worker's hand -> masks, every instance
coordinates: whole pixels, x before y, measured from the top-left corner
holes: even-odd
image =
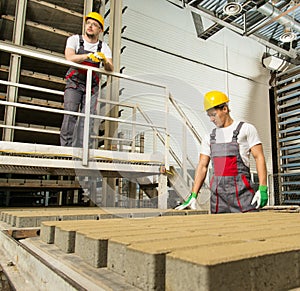
[[[195,210],[196,208],[196,201],[198,194],[197,194],[193,192],[192,192],[189,197],[184,203],[180,205],[175,208],[177,210],[182,210],[188,207],[191,209]]]
[[[258,192],[257,190],[252,200],[251,205],[254,205],[256,202],[256,209],[263,207],[267,204],[268,200],[268,187],[264,185],[260,185],[259,188]]]
[[[96,59],[100,59],[98,60],[104,63],[102,64],[106,64],[107,60],[106,55],[105,57],[104,53],[100,52],[95,52],[94,55],[98,58]]]
[[[104,64],[108,61],[107,60],[105,56],[102,52],[97,52],[93,53],[89,53],[88,55],[88,58],[92,60],[94,62],[103,62]]]
[[[88,59],[92,60],[94,62],[100,62],[100,61],[95,54],[96,53],[90,53],[87,55]]]

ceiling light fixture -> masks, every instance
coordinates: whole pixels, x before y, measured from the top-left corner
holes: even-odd
[[[287,62],[287,61],[280,57],[273,55],[264,54],[262,58],[262,66],[272,71],[275,71],[280,72],[285,70],[289,67],[290,63]]]
[[[242,11],[242,7],[241,4],[233,0],[228,0],[228,2],[224,5],[223,10],[223,11],[226,15],[233,16],[238,14]]]
[[[279,38],[281,42],[286,43],[292,42],[292,41],[296,39],[297,36],[296,35],[292,30],[292,29],[288,27],[287,26],[284,30],[283,34]]]

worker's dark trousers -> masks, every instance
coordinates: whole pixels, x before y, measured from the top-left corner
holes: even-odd
[[[79,118],[76,116],[65,114],[63,120],[61,128],[60,138],[60,142],[61,146],[71,146],[82,147],[83,141],[83,136],[84,118]],[[68,78],[66,88],[64,94],[64,109],[68,111],[78,112],[85,113],[86,89],[84,84],[80,83],[76,83]],[[91,106],[91,114],[95,114],[98,94],[98,88],[97,86],[92,89]],[[90,121],[89,136],[92,132],[94,121],[92,118]]]

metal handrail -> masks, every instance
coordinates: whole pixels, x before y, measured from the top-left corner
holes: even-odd
[[[12,102],[2,101],[2,104],[6,105],[33,109],[62,114],[67,114],[77,116],[85,117],[84,122],[83,148],[82,155],[82,161],[83,165],[87,165],[89,152],[88,149],[88,135],[86,133],[89,127],[90,119],[91,118],[129,123],[133,125],[139,125],[147,127],[154,127],[146,123],[141,123],[129,121],[126,121],[115,118],[90,114],[91,91],[92,79],[92,73],[97,72],[102,74],[132,81],[165,89],[166,91],[166,86],[157,83],[151,82],[114,72],[109,72],[103,69],[79,64],[65,60],[64,58],[50,55],[40,51],[34,50],[21,46],[10,44],[0,40],[0,50],[45,61],[62,65],[70,66],[86,70],[87,72],[87,77],[86,107],[86,112],[82,113],[72,112],[63,110],[47,108],[39,106],[27,105],[16,102]],[[29,85],[4,81],[1,81],[2,84],[9,86],[14,86],[39,91],[55,94],[63,95],[63,92]],[[168,137],[168,133],[166,131],[166,126],[155,126],[157,128],[164,129],[166,138]],[[164,163],[168,164],[167,159]],[[168,146],[166,142],[164,146]]]
[[[142,84],[154,86],[158,88],[164,89],[166,99],[166,112],[168,109],[168,102],[179,114],[187,128],[201,145],[201,137],[194,127],[187,116],[169,92],[167,87],[161,84],[144,80],[115,72],[109,72],[102,69],[83,65],[71,62],[66,60],[62,57],[55,56],[36,50],[25,47],[12,44],[5,41],[0,41],[0,50],[5,51],[9,53],[21,55],[45,61],[62,65],[76,67],[87,71],[87,88],[91,88],[91,76],[93,71],[107,76],[111,76],[135,82]],[[153,124],[151,120],[139,105],[124,104],[124,106],[131,107],[138,110],[146,121],[146,123],[138,122],[132,120],[128,121],[117,118],[109,117],[105,116],[88,114],[89,118],[85,118],[88,120],[91,118],[118,122],[141,126],[150,127],[165,147],[165,152],[170,154],[181,169],[184,163],[180,159],[169,144],[169,137],[167,119],[167,117],[165,126],[158,126]],[[0,105],[11,106],[62,114],[66,114],[83,117],[87,116],[86,113],[81,113],[68,111],[61,109],[56,109],[40,106],[30,105],[16,102],[0,101]],[[63,91],[54,90],[40,87],[0,80],[0,84],[8,86],[14,86],[27,89],[59,95],[63,95]],[[88,165],[88,140],[84,140],[82,159],[84,165]],[[29,128],[17,126],[0,125],[0,127],[28,130],[35,130]],[[111,104],[123,106],[123,104],[113,101],[99,98],[98,100]],[[90,102],[91,94],[90,90],[87,90],[87,101]],[[38,130],[48,133],[53,133],[53,130]],[[168,165],[168,158],[166,154],[165,159],[165,164]],[[165,131],[164,135],[158,130],[161,129]],[[188,174],[189,179],[193,180],[193,178]],[[186,159],[190,162],[190,159],[187,155]],[[88,128],[88,124],[85,124],[85,129]],[[89,106],[85,107],[89,110]]]

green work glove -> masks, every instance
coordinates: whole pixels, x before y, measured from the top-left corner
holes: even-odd
[[[182,210],[188,207],[191,207],[189,208],[195,210],[196,208],[196,201],[198,194],[197,194],[193,192],[192,192],[189,197],[184,203],[180,205],[175,208],[177,210]]]
[[[260,185],[259,188],[258,192],[257,190],[252,200],[251,205],[254,205],[256,202],[256,209],[263,207],[267,204],[268,200],[268,187],[264,185]]]

